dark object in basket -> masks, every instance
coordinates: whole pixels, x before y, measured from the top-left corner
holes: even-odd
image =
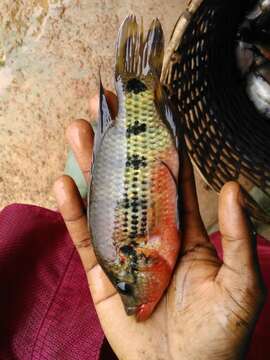
[[[238,43],[236,53],[237,51],[237,61],[239,69],[243,76],[243,80],[246,84],[247,94],[259,112],[264,115],[270,118],[270,48],[270,0],[259,0],[250,13],[247,14],[243,22],[239,27],[237,37]]]
[[[207,183],[215,190],[219,192],[224,183],[230,180],[247,180],[262,190],[266,196],[270,197],[270,120],[258,112],[246,93],[246,89],[236,62],[236,49],[238,29],[249,12],[254,7],[255,1],[243,0],[234,1],[230,0],[196,0],[190,2],[187,9],[180,18],[172,36],[165,61],[162,78],[180,112],[188,150],[193,162]],[[265,213],[247,193],[248,203],[252,213],[253,217],[264,222],[270,222],[270,214]]]

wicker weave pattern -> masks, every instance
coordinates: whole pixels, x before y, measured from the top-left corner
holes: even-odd
[[[236,64],[235,51],[237,30],[246,12],[250,8],[251,2],[244,0],[239,1],[221,0],[204,0],[190,19],[188,25],[184,28],[181,40],[172,55],[169,66],[166,70],[166,82],[171,92],[173,101],[177,104],[182,119],[188,151],[194,163],[207,183],[218,192],[225,183],[230,180],[238,180],[242,177],[248,179],[270,196],[270,121],[259,114],[247,96],[245,89],[245,85],[241,79]],[[270,220],[265,214],[260,213],[251,199],[249,201],[254,216],[264,221]]]

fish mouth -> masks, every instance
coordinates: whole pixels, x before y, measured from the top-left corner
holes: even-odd
[[[137,312],[138,307],[136,306],[129,306],[125,307],[126,314],[129,316],[135,315]]]

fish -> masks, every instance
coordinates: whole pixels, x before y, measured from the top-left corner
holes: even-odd
[[[261,56],[270,61],[270,44],[269,40],[270,36],[270,0],[261,0],[256,3],[254,8],[246,15],[244,21],[240,25],[238,30],[237,37],[238,42],[237,51],[238,59],[240,59],[240,68],[244,58],[246,58],[249,65],[252,66],[251,59],[251,51],[255,57]]]
[[[254,51],[252,45],[248,44],[243,41],[239,41],[237,44],[236,51],[236,56],[238,67],[240,71],[242,76],[243,76],[250,72],[250,70],[254,64],[254,60],[255,56]]]
[[[270,0],[261,0],[256,3],[254,8],[247,14],[245,19],[239,28],[237,36],[236,56],[238,67],[245,82],[247,94],[257,110],[263,115],[270,119],[270,39]]]
[[[143,34],[143,25],[138,23],[135,15],[129,15],[121,25],[116,45],[115,80],[115,87],[118,99],[118,114],[113,118],[109,108],[101,80],[100,84],[100,102],[98,127],[95,135],[90,185],[88,194],[88,222],[94,249],[98,262],[121,297],[125,311],[128,316],[134,315],[137,321],[145,321],[150,317],[168,287],[179,254],[181,241],[179,214],[178,186],[180,169],[179,150],[179,142],[174,111],[160,81],[164,52],[164,35],[160,20],[154,19],[145,38]]]
[[[247,78],[247,92],[251,100],[254,104],[258,111],[266,117],[270,119],[270,64],[267,66],[263,66],[257,69],[256,72],[249,74]]]

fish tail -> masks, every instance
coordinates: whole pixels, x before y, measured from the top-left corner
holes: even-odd
[[[143,27],[143,22],[139,25],[134,15],[129,15],[124,21],[120,28],[116,49],[116,67],[115,69],[116,79],[120,78],[124,83],[128,81],[132,78],[139,79],[149,76],[160,78],[163,63],[164,51],[164,34],[159,19],[154,19],[150,27],[146,37],[144,40]]]

